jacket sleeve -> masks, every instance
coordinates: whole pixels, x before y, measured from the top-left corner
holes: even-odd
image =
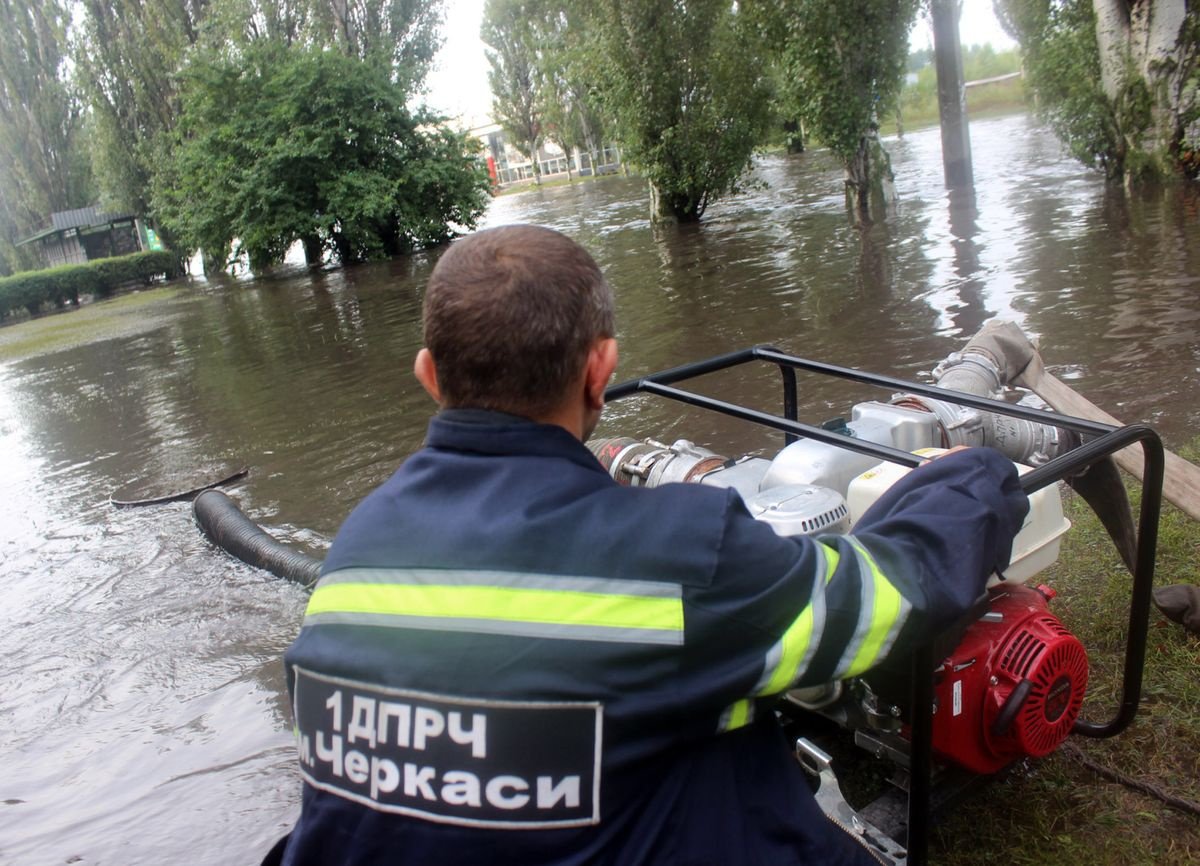
[[[1020,487],[1015,464],[990,448],[973,448],[932,461],[914,470],[877,500],[855,527],[854,538],[874,554],[875,561],[901,593],[922,603],[916,609],[925,627],[936,632],[967,611],[983,591],[989,575],[1008,567],[1013,541],[1029,511],[1029,500]]]
[[[934,461],[907,474],[870,508],[850,535],[783,539],[744,513],[730,515],[714,580],[708,590],[692,595],[690,630],[705,654],[711,653],[699,631],[723,635],[726,650],[758,644],[758,658],[750,664],[758,679],[744,696],[750,699],[772,695],[798,685],[815,684],[860,675],[898,646],[935,633],[968,610],[981,593],[992,570],[1006,567],[1013,539],[1028,510],[1028,500],[1020,489],[1015,466],[997,452],[978,447]]]

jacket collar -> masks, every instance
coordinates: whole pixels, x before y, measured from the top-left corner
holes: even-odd
[[[557,425],[539,423],[526,418],[500,412],[478,409],[457,408],[443,410],[431,419],[425,444],[431,448],[499,456],[536,456],[562,458],[606,475],[608,474],[588,448],[565,429]]]

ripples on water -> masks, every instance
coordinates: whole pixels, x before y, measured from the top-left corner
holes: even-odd
[[[233,496],[277,535],[319,553],[351,507],[421,443],[430,406],[409,372],[419,341],[419,296],[436,254],[311,275],[301,268],[259,280],[197,282],[160,325],[134,337],[108,340],[0,367],[0,554],[7,601],[0,611],[0,756],[0,863],[252,863],[292,820],[298,793],[279,656],[299,627],[304,593],[214,552],[195,531],[186,505],[117,511],[105,502],[113,490],[130,497],[186,488],[247,463],[253,471]],[[1013,318],[1042,339],[1045,356],[1084,392],[1125,420],[1150,420],[1177,444],[1191,438],[1197,418],[1200,249],[1195,186],[1134,197],[1107,194],[1102,181],[1066,157],[1048,134],[1021,117],[974,123],[975,199],[948,195],[942,186],[938,133],[932,129],[890,142],[901,200],[896,219],[863,235],[846,225],[839,172],[825,153],[762,158],[749,191],[713,207],[703,225],[661,230],[649,226],[644,183],[634,179],[578,184],[495,199],[485,223],[536,222],[564,230],[592,249],[617,290],[623,378],[761,342],[815,358],[910,377],[918,377],[991,317]],[[732,453],[776,445],[730,421],[704,420],[689,410],[640,398],[611,406],[601,433],[690,438]],[[707,392],[774,409],[779,385],[767,370],[706,379]],[[877,393],[802,381],[808,420],[824,420]]]

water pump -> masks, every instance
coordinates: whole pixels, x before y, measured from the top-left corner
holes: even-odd
[[[940,760],[975,773],[992,773],[1021,758],[1046,756],[1070,734],[1083,702],[1088,670],[1085,648],[1048,609],[1053,590],[1023,585],[1057,558],[1061,538],[1071,524],[1064,518],[1058,488],[1051,485],[1032,494],[1030,516],[1015,540],[1009,569],[990,580],[987,603],[946,652],[934,672],[933,750]],[[735,488],[752,514],[782,535],[820,535],[848,532],[875,501],[909,469],[809,438],[793,442],[772,458],[749,456],[731,460],[683,439],[672,444],[620,437],[593,441],[590,447],[617,482],[633,486],[656,486],[674,481]],[[890,670],[851,681],[789,692],[790,705],[827,716],[850,729],[866,732],[870,743],[902,741],[907,733],[907,674]],[[901,394],[890,403],[868,402],[853,407],[851,420],[834,425],[843,436],[865,438],[932,458],[963,435],[965,412]],[[1017,436],[1009,435],[1006,442],[1024,459],[1047,460],[1062,436],[1027,422]],[[972,430],[993,430],[997,426],[977,413],[970,415]]]
[[[1007,764],[1048,754],[1071,733],[1097,738],[1117,736],[1133,722],[1139,703],[1163,484],[1163,448],[1155,431],[1143,425],[1117,426],[1049,412],[1034,394],[1011,389],[1030,361],[1026,338],[1010,323],[990,323],[934,370],[935,386],[791,355],[769,346],[755,346],[649,374],[608,388],[607,401],[651,395],[784,433],[784,447],[776,454],[728,459],[683,439],[672,444],[620,437],[591,443],[601,462],[618,482],[641,487],[681,481],[735,489],[753,515],[782,535],[848,533],[872,502],[924,456],[961,444],[995,448],[1018,465],[1032,506],[1003,575],[994,575],[976,607],[951,629],[853,679],[789,691],[776,707],[796,745],[796,757],[814,778],[816,800],[827,816],[868,848],[878,861],[896,866],[926,866],[932,815]],[[1069,523],[1063,516],[1058,484],[1067,483],[1103,524],[1132,577],[1120,701],[1114,716],[1098,722],[1080,711],[1088,684],[1088,660],[1082,645],[1049,609],[1054,590],[1030,580],[1054,561]],[[891,759],[890,786],[856,809],[843,796],[829,754],[809,737],[824,729],[828,747],[845,741],[829,731],[829,719],[852,734],[853,742],[876,758]],[[776,414],[709,396],[684,383],[750,364],[771,364],[783,378],[782,413]],[[856,404],[849,418],[818,424],[800,419],[800,374],[888,390],[891,400]],[[1135,443],[1143,449],[1142,494],[1136,524],[1114,456]]]

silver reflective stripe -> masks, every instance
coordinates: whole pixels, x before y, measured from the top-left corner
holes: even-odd
[[[654,629],[622,628],[569,624],[443,617],[409,616],[390,614],[326,612],[306,616],[303,623],[305,627],[319,625],[351,625],[439,631],[464,632],[555,639],[602,641],[606,642],[682,646],[684,642],[683,632],[670,632]]]
[[[333,571],[323,576],[318,583],[318,587],[347,583],[387,585],[430,585],[487,586],[564,591],[674,599],[683,597],[680,585],[666,582],[601,578],[586,576],[559,575],[474,569],[394,568],[359,568],[353,567]]]
[[[815,548],[819,558],[813,577],[813,582],[806,608],[812,619],[806,645],[798,658],[785,658],[785,653],[794,623],[768,651],[764,660],[764,669],[752,692],[753,696],[780,692],[787,689],[799,679],[806,670],[819,646],[826,618],[826,586],[831,576],[825,546],[818,543]],[[781,664],[790,666],[785,684],[770,688],[772,681],[777,679],[777,671]],[[803,609],[797,618],[804,614]]]
[[[871,585],[869,593],[864,586],[862,597],[863,604],[854,641],[846,650],[837,669],[838,677],[851,677],[860,675],[882,659],[894,643],[912,608],[911,604],[878,566],[869,550],[855,539],[847,539],[855,550],[864,581],[869,577]]]
[[[875,573],[856,540],[847,537],[848,542],[854,551],[860,583],[859,613],[854,634],[848,643],[831,678],[838,681],[844,677],[857,657],[874,623],[875,585]]]
[[[887,657],[912,609],[912,603],[901,594],[900,601],[900,612],[881,645],[875,660],[877,662]]]
[[[752,690],[752,694],[759,695],[763,694],[768,684],[774,677],[775,673],[783,659],[784,642],[782,638],[768,650],[764,660],[764,668],[760,678]]]

